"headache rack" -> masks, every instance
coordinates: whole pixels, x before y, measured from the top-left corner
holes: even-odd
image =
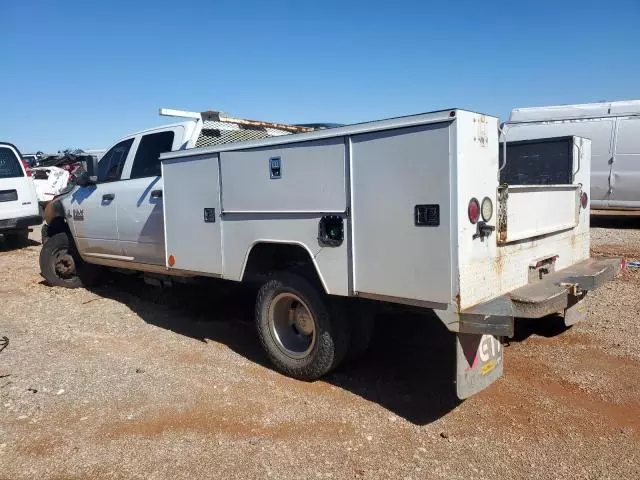
[[[237,118],[226,116],[223,112],[211,110],[202,112],[191,112],[162,108],[159,115],[196,119],[202,122],[202,126],[194,147],[207,147],[244,141],[262,139],[270,137],[314,131],[312,127],[292,125],[256,120]]]

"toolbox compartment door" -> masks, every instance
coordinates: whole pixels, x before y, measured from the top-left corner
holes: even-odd
[[[380,298],[391,297],[446,304],[451,301],[450,147],[451,124],[447,122],[352,136],[350,142],[353,238],[354,289],[358,295]]]
[[[221,241],[219,159],[218,154],[199,155],[166,160],[162,162],[162,174],[164,182],[164,200],[166,255],[166,266],[171,269],[188,271],[213,276],[221,276],[223,272],[222,263]]]

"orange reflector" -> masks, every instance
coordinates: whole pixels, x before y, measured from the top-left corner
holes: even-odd
[[[169,267],[170,266],[174,266],[175,262],[175,258],[174,255],[170,255],[168,258]]]

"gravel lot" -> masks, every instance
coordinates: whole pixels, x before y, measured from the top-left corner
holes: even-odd
[[[558,321],[520,323],[516,338],[505,348],[505,375],[487,390],[460,404],[449,384],[454,361],[448,337],[434,318],[407,315],[379,318],[372,346],[362,361],[346,366],[326,380],[309,384],[284,377],[268,368],[252,327],[252,292],[223,284],[214,286],[205,297],[195,287],[158,290],[128,276],[94,291],[53,288],[44,285],[38,271],[39,246],[35,232],[30,247],[11,251],[0,241],[0,336],[7,335],[10,344],[0,353],[0,479],[71,478],[301,478],[393,479],[640,478],[640,322],[640,270],[629,270],[590,297],[588,321],[565,330]],[[599,220],[593,227],[593,254],[621,254],[640,260],[640,220]]]

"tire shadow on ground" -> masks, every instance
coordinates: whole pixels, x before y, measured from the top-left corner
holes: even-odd
[[[19,245],[16,245],[9,242],[0,234],[0,253],[7,252],[18,251],[29,247],[42,245],[38,242],[30,239]]]
[[[376,320],[376,328],[368,350],[360,359],[341,365],[339,369],[321,380],[351,392],[369,401],[377,403],[397,415],[415,424],[422,425],[430,423],[445,415],[460,404],[455,393],[455,337],[445,330],[437,316],[408,313],[394,314],[379,315]],[[107,286],[90,289],[96,294],[125,304],[146,322],[201,341],[211,340],[222,343],[249,360],[266,368],[272,368],[259,343],[253,320],[255,298],[258,287],[211,279],[207,284],[179,285],[169,288],[160,288],[147,285],[135,276],[115,274]]]
[[[522,342],[534,335],[551,338],[562,334],[571,328],[566,326],[564,322],[564,318],[560,315],[552,315],[538,319],[520,318],[515,319],[514,337],[507,340],[507,343],[512,342]]]

